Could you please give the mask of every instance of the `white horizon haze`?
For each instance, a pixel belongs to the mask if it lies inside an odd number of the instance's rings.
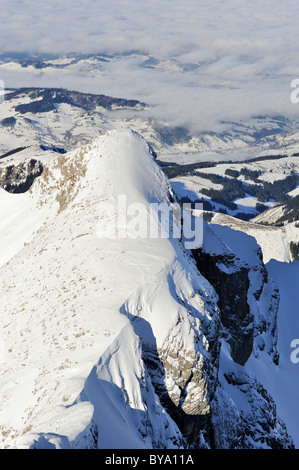
[[[246,121],[257,115],[268,116],[283,116],[291,119],[298,117],[298,108],[291,100],[291,81],[299,77],[298,55],[296,41],[298,4],[291,0],[284,2],[264,0],[257,3],[243,0],[208,1],[192,0],[183,3],[176,0],[152,0],[146,3],[134,0],[66,1],[51,0],[42,6],[35,0],[3,0],[0,22],[0,50],[4,56],[12,53],[62,56],[71,52],[86,54],[111,54],[111,60],[102,63],[101,71],[88,70],[79,64],[63,69],[46,68],[42,71],[31,68],[15,69],[0,67],[0,77],[7,87],[26,86],[59,86],[77,90],[139,100],[153,107],[149,114],[177,125],[185,125],[193,130],[214,131],[226,130],[223,121]]]

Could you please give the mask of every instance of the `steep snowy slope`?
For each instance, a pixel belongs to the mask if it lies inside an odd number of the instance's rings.
[[[285,263],[272,259],[267,265],[267,269],[279,288],[280,296],[280,302],[277,323],[278,321],[278,346],[280,353],[280,363],[278,367],[274,367],[265,357],[257,359],[253,356],[249,359],[248,368],[251,370],[262,380],[269,392],[275,400],[278,412],[281,417],[287,424],[289,432],[292,434],[296,448],[299,448],[298,423],[299,417],[298,394],[299,381],[298,366],[299,322],[298,307],[299,299],[298,288],[299,262]],[[291,355],[293,351],[296,352],[296,360],[292,359]],[[295,346],[292,344],[295,340]]]
[[[5,347],[5,360],[2,365],[1,385],[2,395],[0,416],[3,446],[13,447],[20,445],[20,436],[25,435],[24,445],[31,445],[34,438],[29,436],[29,432],[63,434],[59,446],[75,442],[74,434],[79,435],[91,418],[92,406],[69,407],[80,395],[89,372],[108,347],[115,348],[112,344],[117,336],[120,351],[115,362],[110,360],[110,382],[121,387],[127,398],[123,406],[136,410],[136,416],[142,416],[143,428],[126,441],[126,446],[158,446],[155,430],[157,412],[164,424],[159,443],[164,446],[176,445],[182,435],[161,406],[140,364],[141,351],[129,318],[141,308],[138,304],[153,305],[151,324],[158,348],[168,339],[171,330],[179,342],[184,360],[189,361],[182,352],[191,350],[191,364],[207,350],[209,344],[198,331],[199,321],[211,321],[212,306],[208,307],[197,297],[189,301],[189,295],[195,291],[210,292],[209,299],[213,305],[213,290],[197,272],[181,248],[177,249],[166,239],[102,238],[102,228],[116,207],[118,194],[127,196],[127,203],[140,202],[149,210],[149,202],[164,201],[169,198],[169,184],[149,153],[145,141],[130,132],[109,134],[94,140],[91,145],[67,156],[59,156],[48,168],[25,195],[8,195],[13,222],[17,216],[21,227],[27,217],[26,209],[21,212],[17,200],[24,204],[34,206],[40,220],[40,226],[32,240],[20,250],[10,251],[14,255],[1,269],[1,297],[6,299],[1,306],[2,337]],[[130,335],[135,342],[134,354],[129,353],[130,361],[123,363],[121,350],[134,346],[125,344]],[[109,421],[98,422],[99,446],[102,446],[102,436],[109,436]],[[123,443],[123,430],[119,430],[108,445],[117,447]],[[67,423],[73,419],[69,415],[74,408],[76,432]],[[151,406],[134,394],[146,393]],[[196,387],[205,396],[204,378]],[[114,400],[118,408],[119,394],[116,388]],[[181,393],[173,382],[174,393]],[[142,432],[152,438],[142,439]],[[182,281],[179,288],[176,278]],[[200,370],[200,360],[195,367]],[[106,379],[99,375],[100,382]],[[142,303],[140,296],[146,296]]]
[[[38,210],[39,203],[37,197],[33,197],[27,192],[23,192],[16,194],[12,194],[1,188],[1,183],[12,191],[15,187],[17,191],[23,184],[23,187],[30,187],[36,176],[41,173],[35,173],[35,167],[30,165],[30,162],[35,162],[39,166],[47,165],[56,159],[57,153],[50,151],[42,151],[38,146],[34,146],[0,160],[0,237],[1,241],[0,260],[0,266],[6,262],[19,251],[33,238],[34,234],[43,224],[47,218],[56,214],[46,205],[43,210]]]
[[[284,262],[289,262],[291,259],[289,244],[288,233],[285,227],[278,227],[250,222],[246,222],[224,214],[217,213],[212,216],[211,222],[217,224],[230,227],[241,232],[243,232],[255,238],[261,248],[264,262],[267,263],[271,258]]]
[[[280,226],[271,225],[268,221],[273,217],[273,222],[278,218],[274,215],[277,210],[273,209],[270,210],[265,212],[263,218],[254,218],[252,222],[246,222],[227,215],[218,213],[215,214],[211,214],[211,222],[221,225],[230,227],[239,231],[247,234],[255,238],[261,248],[264,262],[267,263],[272,259],[282,262],[290,262],[294,260],[294,253],[292,253],[291,244],[299,245],[299,235],[298,222],[288,223],[286,225]],[[269,211],[269,218],[266,216]]]
[[[95,139],[88,145],[49,161],[28,192],[22,195],[9,195],[2,208],[7,239],[0,253],[3,264],[0,269],[1,289],[0,325],[4,356],[1,364],[0,397],[1,448],[90,448],[273,447],[292,447],[292,441],[276,412],[275,403],[254,374],[246,369],[246,362],[253,353],[258,359],[260,350],[264,350],[267,360],[276,365],[275,285],[267,279],[257,243],[251,239],[247,249],[241,249],[245,234],[215,226],[203,247],[204,253],[210,256],[216,269],[215,288],[200,272],[205,266],[187,252],[177,238],[150,237],[137,229],[159,223],[151,209],[154,203],[164,203],[169,208],[176,209],[170,184],[150,153],[147,141],[130,131],[113,131]],[[241,335],[235,338],[230,320],[232,313],[227,307],[228,300],[218,288],[220,279],[234,281],[234,289],[241,288],[236,308],[242,306],[234,324]],[[16,221],[25,228],[29,213],[34,216],[32,228],[24,231],[24,238],[17,240]]]

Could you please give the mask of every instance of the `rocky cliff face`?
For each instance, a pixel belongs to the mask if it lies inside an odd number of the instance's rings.
[[[200,249],[193,252],[197,265],[201,272],[211,283],[215,289],[219,299],[218,303],[221,321],[223,328],[223,333],[226,332],[226,337],[231,348],[231,354],[234,361],[242,365],[245,364],[252,351],[253,345],[253,315],[248,304],[247,296],[250,284],[249,277],[249,269],[246,267],[240,267],[229,271],[220,269],[222,265],[228,268],[234,267],[234,257],[224,256],[213,256]]]
[[[294,447],[293,441],[288,434],[286,427],[282,420],[278,417],[275,403],[267,391],[259,381],[251,374],[246,370],[231,368],[231,371],[227,370],[224,374],[220,373],[220,381],[211,404],[212,414],[212,421],[214,440],[213,444],[214,448],[227,449],[257,449],[261,448],[276,449],[290,449]],[[238,401],[243,402],[241,407]]]
[[[252,354],[257,355],[266,348],[270,361],[278,364],[276,317],[279,303],[279,291],[269,276],[263,262],[261,251],[254,239],[231,229],[211,224],[205,226],[205,239],[202,248],[192,251],[198,268],[214,287],[218,297],[220,323],[218,339],[222,344],[218,362],[217,382],[211,402],[211,425],[213,438],[211,445],[217,448],[252,448],[265,446],[271,448],[287,448],[293,446],[284,424],[277,415],[275,403],[263,386],[246,367],[246,363]],[[239,406],[243,399],[247,405]],[[239,395],[240,401],[236,400]]]
[[[9,164],[4,165],[0,167],[0,183],[3,189],[9,192],[14,193],[22,193],[28,191],[32,185],[35,179],[41,175],[43,171],[43,166],[41,162],[36,160],[33,157],[32,159],[19,163],[13,165]]]

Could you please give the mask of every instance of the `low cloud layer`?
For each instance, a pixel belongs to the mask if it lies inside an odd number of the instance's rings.
[[[187,124],[196,129],[212,130],[221,127],[220,121],[246,119],[255,115],[284,115],[288,117],[297,116],[299,108],[290,101],[290,82],[299,76],[298,48],[296,43],[298,4],[294,1],[262,0],[258,2],[247,0],[188,0],[184,2],[176,0],[151,0],[145,3],[134,0],[67,0],[63,2],[52,0],[45,4],[32,0],[1,0],[2,11],[0,21],[0,37],[1,51],[7,54],[14,52],[63,55],[70,52],[111,54],[113,58],[108,62],[103,62],[101,73],[91,72],[78,66],[70,69],[54,70],[46,69],[42,75],[25,70],[17,71],[1,69],[1,77],[8,86],[34,85],[59,86],[129,98],[137,98],[154,106],[153,111],[159,117],[171,120],[177,124]]]

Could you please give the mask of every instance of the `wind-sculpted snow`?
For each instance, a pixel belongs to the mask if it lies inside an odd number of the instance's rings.
[[[237,365],[234,355],[234,344],[242,348],[242,335],[230,342],[232,330],[225,323],[224,298],[201,272],[200,266],[173,233],[168,237],[137,236],[133,230],[127,232],[118,197],[125,197],[127,205],[139,203],[141,224],[155,217],[150,210],[151,204],[164,203],[170,210],[176,208],[170,183],[155,161],[145,140],[132,131],[112,131],[95,139],[78,150],[47,159],[42,173],[24,195],[1,192],[4,244],[1,248],[1,292],[0,322],[4,353],[1,369],[1,399],[0,404],[1,448],[142,448],[289,447],[292,441],[276,414],[274,401],[241,360]],[[223,268],[225,254],[235,275],[242,269],[249,275],[240,305],[248,304],[250,322],[245,326],[251,331],[250,344],[243,342],[246,354],[259,358],[260,350],[275,366],[275,302],[270,300],[275,288],[266,277],[258,246],[252,239],[245,251],[240,250],[245,236],[214,226],[210,255],[223,255],[218,268],[227,275],[231,273]],[[241,398],[243,391],[250,406],[244,411]],[[271,416],[260,419],[265,405]],[[221,439],[224,427],[229,437]],[[272,439],[263,439],[268,429]],[[209,241],[202,246],[209,252]],[[255,430],[256,418],[261,428]],[[117,221],[116,232],[110,231]],[[235,440],[232,429],[238,434]]]
[[[41,215],[39,224],[24,245],[19,244],[12,257],[1,269],[1,294],[6,300],[1,307],[5,360],[2,366],[2,387],[1,418],[3,446],[33,445],[33,441],[45,443],[46,435],[59,434],[57,418],[64,409],[73,403],[80,394],[92,367],[124,327],[132,322],[120,309],[140,286],[148,284],[167,265],[171,266],[179,255],[178,268],[183,265],[181,277],[191,262],[181,247],[178,255],[179,241],[173,244],[167,239],[111,239],[98,237],[103,207],[108,203],[115,206],[117,194],[126,194],[129,203],[139,201],[149,207],[149,201],[169,201],[170,185],[150,154],[146,142],[131,132],[113,132],[99,138],[89,145],[66,156],[60,155],[46,166],[41,177],[37,179],[29,192],[22,195],[9,195],[10,199],[19,197],[31,204],[33,213]],[[180,305],[173,302],[166,290],[164,309],[157,320],[152,319],[152,327],[163,318],[165,338],[177,320]],[[190,280],[182,295],[186,298],[192,293]],[[60,444],[73,442],[66,432]],[[132,361],[126,367],[136,367],[133,354]],[[145,445],[139,435],[141,447]],[[23,222],[19,212],[19,223]],[[29,433],[33,433],[30,444]],[[202,279],[204,287],[208,283]]]

